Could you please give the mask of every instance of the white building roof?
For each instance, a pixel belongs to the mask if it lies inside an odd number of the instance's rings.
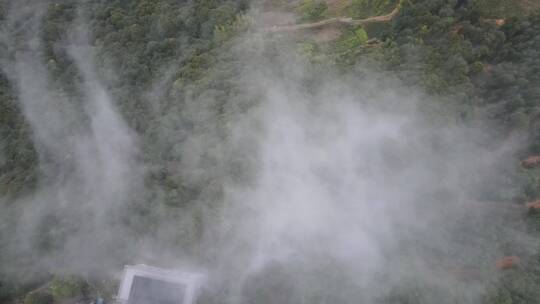
[[[183,272],[175,270],[164,269],[140,264],[141,265],[126,265],[124,269],[124,274],[119,289],[117,297],[117,302],[123,304],[194,304],[199,289],[203,279],[203,276],[199,274]]]

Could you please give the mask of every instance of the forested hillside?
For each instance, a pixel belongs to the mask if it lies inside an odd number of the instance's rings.
[[[239,0],[62,0],[0,0],[0,303],[88,303],[100,297],[112,302],[123,265],[141,263],[203,272],[208,278],[199,303],[540,303],[540,166],[540,115],[540,2],[520,0],[342,0],[261,1]]]

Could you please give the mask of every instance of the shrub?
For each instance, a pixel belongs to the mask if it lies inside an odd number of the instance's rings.
[[[317,20],[321,18],[325,15],[327,8],[326,1],[320,0],[304,0],[302,4],[300,5],[299,10],[302,20],[309,21]]]
[[[56,299],[69,298],[78,296],[82,295],[87,287],[87,284],[83,280],[69,276],[65,276],[67,277],[56,278],[51,282],[50,286],[50,290],[55,300]]]
[[[24,299],[24,304],[51,304],[54,302],[53,297],[53,295],[49,293],[41,291],[36,291],[28,293]]]

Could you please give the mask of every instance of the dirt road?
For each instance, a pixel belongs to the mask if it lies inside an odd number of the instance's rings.
[[[342,24],[347,25],[353,25],[357,26],[376,22],[386,22],[391,20],[398,14],[402,4],[403,0],[401,0],[394,9],[393,11],[388,14],[384,15],[371,17],[363,19],[355,19],[347,17],[339,17],[331,18],[324,20],[316,22],[300,24],[293,25],[289,25],[273,26],[266,29],[269,32],[290,32],[309,29],[315,29],[332,25],[338,25]]]

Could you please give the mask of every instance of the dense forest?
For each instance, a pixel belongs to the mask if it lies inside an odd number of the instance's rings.
[[[198,303],[540,303],[540,156],[540,99],[540,2],[529,0],[337,0],[261,1],[239,0],[2,0],[0,8],[0,303],[48,304],[57,303],[89,303],[100,297],[112,303],[123,265],[140,263],[204,272],[209,277]],[[364,20],[379,15],[382,20]]]

